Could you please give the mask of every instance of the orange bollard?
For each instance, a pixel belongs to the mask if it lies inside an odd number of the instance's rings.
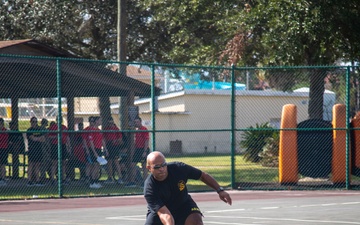
[[[298,181],[298,168],[297,145],[297,131],[295,130],[288,131],[282,130],[280,131],[279,154],[279,182],[282,184],[296,184]],[[281,121],[281,129],[292,128],[297,128],[297,109],[296,105],[292,104],[288,104],[283,106]]]
[[[346,173],[350,171],[346,171],[346,130],[333,130],[333,142],[332,165],[332,182],[335,184],[342,184],[346,182]],[[337,129],[340,128],[346,128],[346,108],[344,104],[337,104],[333,106],[333,128]]]

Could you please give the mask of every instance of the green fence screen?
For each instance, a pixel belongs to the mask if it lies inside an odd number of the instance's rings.
[[[216,67],[86,60],[78,59],[0,55],[0,116],[4,121],[3,130],[0,136],[1,149],[6,158],[2,162],[3,174],[0,181],[0,199],[58,198],[65,197],[125,195],[143,194],[143,178],[147,175],[143,159],[133,164],[132,157],[139,134],[149,134],[149,149],[163,152],[169,161],[182,161],[209,173],[218,180],[221,185],[228,189],[251,190],[359,189],[360,144],[356,114],[359,108],[359,96],[357,72],[360,68],[345,66],[282,67]],[[100,156],[108,160],[108,165],[101,165],[87,157],[86,150],[90,139],[100,134],[109,149],[115,151],[108,157],[102,143],[96,143]],[[280,135],[281,131],[296,131],[296,138],[290,141],[292,147],[280,150],[294,154],[281,159],[289,166],[284,172],[279,165]],[[293,105],[296,109],[295,126],[291,129],[282,127],[284,105]],[[189,191],[210,191],[208,187],[200,181],[189,181]],[[295,172],[294,182],[281,182],[280,174]],[[142,126],[146,127],[148,131],[140,131],[135,128],[135,117],[140,117]],[[335,118],[333,109],[337,106],[345,107],[340,117]],[[94,187],[89,167],[100,176]],[[340,119],[343,126],[334,128],[334,121]],[[334,171],[340,171],[340,182],[334,175]],[[123,141],[114,141],[121,135]],[[344,135],[340,136],[336,131],[342,131]],[[334,144],[335,139],[342,145]]]

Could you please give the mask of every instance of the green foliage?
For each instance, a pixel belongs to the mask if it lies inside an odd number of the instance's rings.
[[[51,44],[58,48],[63,49],[81,57],[97,59],[104,59],[109,52],[116,38],[114,34],[116,23],[115,19],[116,1],[108,1],[105,3],[97,1],[64,1],[39,0],[27,1],[21,1],[9,0],[4,2],[1,7],[2,12],[7,12],[0,17],[0,22],[5,25],[0,28],[0,38],[3,40],[26,39],[30,38]]]
[[[272,136],[274,132],[273,128],[268,124],[270,123],[264,123],[262,124],[256,124],[255,129],[252,125],[242,134],[242,139],[240,142],[240,147],[245,149],[244,157],[245,161],[255,162],[259,162],[261,158],[260,158],[259,154],[262,150],[266,143],[267,138],[271,137]]]
[[[359,60],[360,43],[359,34],[359,1],[351,0],[340,1],[258,0],[248,2],[229,0],[186,0],[182,1],[170,0],[130,0],[126,2],[127,18],[127,60],[132,61],[166,62],[200,64],[215,64],[221,52],[227,48],[235,48],[242,51],[240,57],[235,57],[239,62],[232,62],[241,65],[255,66],[260,62],[264,65],[293,65],[332,64],[334,60],[344,56],[349,60]],[[53,44],[57,47],[71,52],[81,57],[97,59],[115,59],[117,50],[117,0],[99,1],[4,0],[0,7],[2,13],[0,17],[0,39],[5,40],[32,38]],[[245,48],[238,48],[238,42],[231,42],[231,38],[245,37],[246,43]]]
[[[262,166],[269,167],[278,167],[279,159],[278,161],[279,152],[279,148],[280,134],[278,131],[274,131],[272,134],[272,136],[267,138],[265,141],[266,143],[264,147],[263,148],[262,152],[259,153],[259,157],[261,158],[260,162]]]

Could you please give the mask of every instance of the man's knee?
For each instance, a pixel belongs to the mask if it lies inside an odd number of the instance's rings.
[[[197,213],[191,213],[187,218],[184,225],[203,225],[202,216],[201,214]]]

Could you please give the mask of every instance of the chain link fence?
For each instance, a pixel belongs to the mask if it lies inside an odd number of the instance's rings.
[[[165,154],[168,162],[182,161],[209,173],[223,186],[229,189],[251,190],[312,189],[358,189],[360,160],[357,119],[355,115],[358,109],[357,67],[280,67],[258,68],[216,67],[114,62],[77,59],[11,56],[0,55],[1,90],[0,95],[0,117],[5,120],[0,142],[4,157],[0,199],[56,198],[63,197],[127,195],[142,194],[144,174],[143,159],[133,163],[132,154],[135,148],[137,133],[149,133],[149,151],[158,150]],[[100,133],[111,152],[109,157],[101,143],[95,143],[99,155],[108,160],[108,165],[102,165],[87,157],[87,150],[91,151],[88,138]],[[189,191],[206,191],[210,189],[200,181],[188,181]],[[134,128],[135,116],[141,117],[141,124],[149,130],[140,132]],[[292,116],[288,116],[286,107],[293,109]],[[287,127],[285,121],[292,121],[293,127]],[[122,142],[116,141],[120,133],[122,137]],[[99,179],[91,177],[94,170]],[[64,127],[56,126],[60,120]],[[117,128],[112,127],[111,117]],[[97,186],[92,185],[95,179]]]

